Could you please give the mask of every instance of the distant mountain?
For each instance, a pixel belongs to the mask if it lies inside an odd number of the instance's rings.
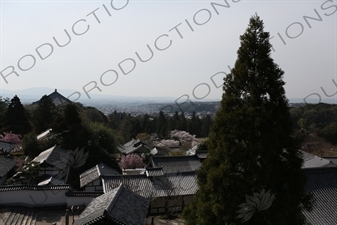
[[[94,100],[98,100],[103,101],[120,103],[131,102],[156,103],[174,102],[176,99],[173,97],[154,97],[120,96],[113,95],[95,94],[90,94],[91,99],[88,99],[82,92],[82,97],[78,100],[82,103],[86,103],[90,104]],[[4,98],[13,98],[16,94],[20,98],[21,102],[26,103],[31,103],[39,100],[44,95],[48,95],[54,92],[56,90],[52,88],[42,87],[36,87],[20,90],[8,90],[4,89],[0,90],[0,96]],[[76,90],[66,89],[56,89],[60,94],[67,97],[76,92]]]

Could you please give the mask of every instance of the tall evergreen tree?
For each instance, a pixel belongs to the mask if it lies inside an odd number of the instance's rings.
[[[34,112],[33,117],[35,127],[35,132],[38,133],[42,132],[50,128],[53,122],[56,117],[56,107],[55,105],[49,96],[45,95],[39,100],[38,106]]]
[[[23,135],[26,134],[31,131],[32,128],[29,121],[27,117],[26,111],[20,100],[18,96],[15,95],[11,100],[7,108],[6,115],[6,125],[5,127],[6,131],[11,131],[14,133]]]
[[[292,136],[292,124],[284,89],[283,72],[271,57],[271,48],[269,33],[264,31],[263,21],[255,14],[250,20],[247,30],[240,38],[241,46],[238,50],[238,57],[234,67],[224,79],[223,94],[220,108],[216,116],[209,139],[209,152],[208,156],[197,173],[199,189],[193,202],[189,204],[184,213],[188,225],[201,225],[212,224],[216,225],[231,224],[244,224],[272,225],[305,224],[305,218],[302,211],[311,208],[311,197],[305,190],[305,175],[301,168],[303,161]],[[270,200],[268,204],[264,204],[266,199]]]

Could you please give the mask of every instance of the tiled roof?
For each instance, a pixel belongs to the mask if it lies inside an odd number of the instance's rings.
[[[0,141],[0,152],[3,151],[7,153],[8,153],[12,150],[18,145],[13,143],[8,142]]]
[[[69,185],[59,185],[45,186],[27,185],[15,185],[11,186],[0,186],[0,192],[3,191],[10,191],[27,190],[70,190],[71,186]]]
[[[331,161],[320,157],[306,152],[304,151],[299,151],[302,153],[302,157],[304,161],[302,168],[306,168],[321,167],[337,166],[337,165],[333,164]]]
[[[194,195],[197,191],[198,190],[197,179],[195,172],[184,172],[182,173],[177,173],[167,174],[163,177],[153,177],[153,185],[156,191],[155,192],[155,197],[174,196]]]
[[[56,90],[52,93],[48,95],[48,96],[56,106],[57,106],[64,103],[71,103],[71,101],[70,100],[59,93],[58,94],[57,89],[54,89]],[[37,104],[41,101],[39,100],[40,101],[33,102],[33,104]]]
[[[149,200],[134,193],[126,188],[124,185],[120,184],[118,187],[92,200],[86,208],[75,222],[74,225],[83,225],[92,224],[97,221],[104,219],[113,221],[117,224],[124,225],[141,225],[145,224],[146,217],[149,203]]]
[[[206,159],[208,155],[208,150],[198,150],[196,153],[197,157],[200,159]]]
[[[310,223],[314,225],[333,225],[337,224],[337,212],[336,214],[337,206],[337,167],[325,167],[323,168],[317,168],[303,169],[307,176],[307,182],[306,189],[313,194],[316,200],[315,206],[311,212],[304,211],[304,213]]]
[[[101,162],[100,163],[96,165],[96,166],[89,169],[81,174],[80,175],[80,187],[83,187],[88,184],[94,181],[100,177],[100,176],[113,175],[120,175],[120,174],[117,170],[112,168],[105,164]]]
[[[128,142],[123,145],[120,145],[118,148],[119,151],[124,154],[129,154],[133,153],[138,150],[144,147],[148,148],[150,150],[149,146],[142,142],[138,139],[132,139],[132,140]]]
[[[147,169],[146,167],[146,174],[148,177],[159,176],[164,176],[164,173],[162,167],[152,168],[148,167]]]
[[[17,163],[17,162],[11,159],[3,157],[0,157],[0,178],[4,177],[8,172],[14,168]]]
[[[49,134],[51,134],[49,133],[53,130],[51,129],[49,129],[45,131],[44,132],[39,134],[38,136],[37,134],[37,140],[39,140],[45,137]]]
[[[69,152],[60,147],[55,145],[55,146],[52,147],[42,152],[36,157],[31,161],[36,162],[37,162],[41,164],[45,162],[46,163],[61,169],[65,168],[66,166],[67,161],[69,157]]]
[[[37,186],[50,185],[63,185],[65,184],[64,180],[58,179],[54,177],[50,176],[52,177],[46,178],[48,179],[43,180],[37,184],[39,185]]]
[[[148,198],[170,196],[192,195],[195,194],[198,188],[197,183],[197,179],[196,175],[194,171],[190,172],[176,173],[167,174],[163,176],[146,177],[145,175],[134,175],[114,176],[102,177],[103,183],[103,189],[105,193],[117,187],[121,183],[134,192],[144,197]]]
[[[153,167],[162,167],[165,174],[168,173],[174,173],[185,172],[194,171],[198,169],[201,165],[201,163],[198,158],[198,157],[194,155],[192,156],[153,156],[152,159],[152,163]]]
[[[322,157],[327,160],[328,160],[334,164],[337,165],[337,157]]]
[[[103,194],[105,194],[101,191],[102,192],[92,192],[76,191],[69,191],[65,193],[66,196],[79,197],[97,197]]]
[[[139,175],[131,175],[109,176],[102,176],[103,188],[104,192],[106,193],[114,189],[120,185],[120,183],[122,183],[129,189],[135,193],[147,198],[153,196],[153,192],[154,190],[151,181],[146,175],[141,174]]]

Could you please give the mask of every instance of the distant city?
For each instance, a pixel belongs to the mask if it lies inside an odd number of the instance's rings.
[[[215,114],[220,105],[220,99],[197,101],[191,99],[183,98],[179,99],[180,96],[176,98],[172,97],[143,97],[121,96],[111,96],[107,95],[91,94],[90,99],[87,97],[83,97],[77,101],[86,106],[91,106],[98,109],[107,115],[115,111],[128,113],[134,116],[142,114],[156,114],[162,111],[166,114],[171,116],[176,112],[184,112],[187,117],[194,111],[199,117],[203,117],[208,114]],[[40,99],[43,95],[52,93],[54,89],[41,87],[15,91],[9,90],[1,90],[0,95],[3,98],[11,98],[15,95],[18,96],[23,104],[30,104]],[[297,98],[292,98],[288,100],[291,107],[300,107],[306,104],[303,99]],[[71,95],[75,91],[66,89],[58,89],[58,92],[65,96]],[[321,99],[320,101],[329,104],[336,104],[336,99],[331,98],[329,99]],[[312,104],[319,103],[318,99],[306,99],[306,102]]]

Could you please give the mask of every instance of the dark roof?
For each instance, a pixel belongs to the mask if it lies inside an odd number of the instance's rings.
[[[92,192],[76,191],[69,191],[65,193],[66,196],[75,197],[97,197],[105,193],[102,192],[104,191],[98,192]]]
[[[144,197],[148,198],[170,196],[193,195],[195,194],[198,188],[197,183],[197,178],[195,172],[191,170],[191,172],[176,173],[166,174],[164,176],[160,176],[148,177],[144,175],[132,175],[114,176],[102,177],[103,183],[103,189],[105,193],[117,187],[121,183],[134,192]]]
[[[110,220],[116,224],[125,225],[140,225],[145,224],[148,208],[149,200],[134,193],[126,188],[124,185],[120,184],[118,187],[92,200],[86,208],[75,222],[74,225],[82,225],[93,224],[103,219]]]
[[[1,141],[0,139],[0,152],[3,151],[7,153],[8,153],[14,149],[14,148],[18,145],[10,142]]]
[[[174,173],[164,175],[166,176],[160,177],[153,177],[153,185],[155,189],[155,197],[174,196],[179,196],[192,195],[196,194],[197,190],[198,190],[197,179],[196,175],[194,171],[190,171],[192,172]]]
[[[310,223],[316,225],[335,225],[337,220],[337,216],[336,212],[337,206],[337,167],[325,167],[323,168],[317,168],[303,169],[307,176],[307,183],[306,188],[309,192],[313,194],[316,200],[315,206],[311,212],[304,211],[304,213]]]
[[[3,191],[10,191],[27,190],[70,190],[71,186],[69,185],[59,185],[45,186],[27,185],[15,185],[11,186],[0,186],[0,192]]]
[[[146,170],[146,174],[148,177],[159,176],[164,176],[163,168],[162,167],[158,167],[154,168],[147,167]]]
[[[168,173],[174,173],[185,172],[194,171],[198,169],[201,165],[201,163],[199,160],[197,156],[193,155],[191,156],[153,156],[152,159],[152,163],[153,167],[162,167],[165,174]]]
[[[44,163],[54,166],[58,168],[63,169],[65,168],[69,157],[69,152],[66,150],[56,145],[42,152],[36,157],[31,161],[36,162],[37,162],[41,164]]]
[[[0,157],[0,178],[4,177],[8,172],[14,168],[17,163],[16,161],[8,158],[2,157]]]
[[[102,176],[103,189],[105,193],[106,193],[116,188],[122,183],[126,187],[135,193],[136,193],[144,197],[148,198],[153,196],[153,186],[150,179],[145,175],[144,174],[140,174],[138,175],[131,175],[109,176]]]
[[[89,169],[81,174],[80,175],[80,187],[83,187],[88,184],[94,181],[100,177],[102,176],[113,175],[120,175],[120,174],[117,170],[112,168],[105,164],[101,162],[100,163],[96,165],[96,166]]]
[[[57,89],[54,89],[56,90],[52,93],[48,95],[48,96],[56,106],[61,105],[59,104],[70,103],[72,102],[70,100],[59,93],[58,94]],[[37,104],[41,101],[39,100],[40,101],[33,102],[33,104]]]
[[[331,162],[331,161],[320,157],[309,153],[301,150],[299,151],[302,153],[302,157],[304,161],[302,167],[303,168],[321,167],[328,167],[337,166],[337,165]]]
[[[49,177],[42,180],[38,183],[38,186],[49,185],[63,185],[65,184],[64,180],[58,179],[57,177],[51,176],[47,176]]]

